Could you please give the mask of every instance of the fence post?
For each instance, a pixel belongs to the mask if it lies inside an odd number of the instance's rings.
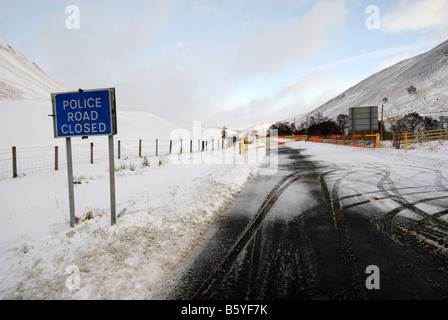
[[[158,139],[156,139],[156,158],[158,155]]]
[[[141,158],[142,143],[142,139],[139,139],[139,157]]]
[[[180,154],[182,154],[182,139],[180,139]]]
[[[92,141],[90,144],[90,163],[93,164],[93,148],[94,144]]]
[[[59,170],[58,169],[58,146],[55,146],[55,171]]]
[[[190,153],[193,153],[192,144],[192,140],[190,140]]]
[[[266,151],[266,156],[270,156],[270,137],[265,137]]]
[[[67,167],[67,177],[69,195],[70,225],[73,228],[76,221],[75,210],[74,192],[73,181],[73,171],[72,150],[71,137],[66,137],[66,145]]]
[[[16,152],[16,148],[14,145],[12,148],[12,154],[13,170],[13,178],[16,178],[18,176],[17,173],[17,163]]]
[[[119,139],[118,141],[118,159],[120,159],[121,153],[121,143]]]
[[[170,140],[169,153],[170,154],[171,154],[172,148],[172,140]]]
[[[405,133],[405,149],[406,153],[408,148],[407,147],[407,133]]]

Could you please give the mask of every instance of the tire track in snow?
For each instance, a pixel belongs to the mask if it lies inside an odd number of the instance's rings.
[[[320,176],[322,192],[328,207],[330,208],[333,216],[334,225],[337,235],[340,247],[340,252],[339,254],[344,267],[348,283],[351,290],[349,292],[353,299],[361,299],[364,297],[362,287],[363,285],[360,281],[360,277],[354,252],[350,244],[349,227],[342,211],[342,207],[339,198],[339,188],[343,178],[340,178],[334,183],[331,194],[330,193],[324,176],[330,172],[327,172]]]
[[[211,276],[204,281],[192,299],[199,299],[207,294],[207,293],[214,285],[218,281],[222,279],[235,262],[236,259],[241,252],[253,238],[261,226],[264,220],[282,193],[293,183],[298,180],[303,172],[295,172],[282,179],[270,192],[264,201],[257,213],[237,240],[236,242],[216,269],[211,274]]]

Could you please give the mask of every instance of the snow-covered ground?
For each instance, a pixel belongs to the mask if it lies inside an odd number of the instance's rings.
[[[236,148],[173,156],[165,156],[140,159],[132,156],[125,160],[116,160],[117,225],[110,226],[108,165],[106,159],[91,165],[74,165],[75,180],[81,183],[75,185],[75,209],[79,221],[73,229],[69,225],[67,178],[64,168],[58,171],[42,171],[0,181],[0,299],[150,299],[155,297],[169,285],[173,276],[189,259],[212,225],[234,201],[252,175],[259,173],[264,152],[258,152],[259,158],[244,165]],[[53,80],[38,67],[0,38],[0,147],[10,152],[12,146],[23,147],[64,145],[64,139],[53,139],[50,93],[66,91],[64,87]],[[447,185],[448,169],[448,142],[434,142],[405,151],[390,148],[378,149],[363,149],[306,142],[296,142],[283,147],[296,148],[327,165],[336,164],[359,166],[379,165],[411,168],[415,166],[428,167],[440,171],[441,183]],[[146,112],[126,111],[118,104],[118,140],[157,139],[168,140],[186,132],[194,137],[196,125],[185,128]],[[420,97],[426,101],[425,107],[439,108],[446,100],[441,92],[446,88],[442,84],[432,91],[420,82],[416,82],[419,95],[410,98],[403,88],[396,90],[408,99]],[[220,136],[220,131],[200,128],[201,139]],[[396,105],[401,101],[382,91],[379,102],[385,95]],[[445,56],[430,57],[429,62],[446,60]],[[105,137],[95,137],[87,141],[104,141]],[[438,68],[439,74],[446,75],[446,68]],[[359,95],[353,94],[354,98],[347,96],[346,101],[352,101]],[[120,101],[120,88],[117,88],[117,101]],[[364,100],[350,105],[364,105]],[[364,82],[357,89],[367,87]],[[377,76],[367,81],[374,82]]]
[[[94,165],[82,175],[81,184],[75,184],[75,208],[79,221],[73,229],[69,225],[68,198],[66,172],[39,173],[20,178],[0,181],[0,192],[2,196],[0,232],[0,299],[150,299],[154,294],[163,289],[173,271],[187,261],[198,243],[210,226],[235,199],[252,174],[256,172],[262,156],[251,164],[238,164],[223,160],[223,153],[229,160],[239,156],[236,147],[207,153],[198,154],[157,158],[151,158],[149,166],[145,166],[142,159],[134,159],[116,162],[116,178],[117,224],[111,227],[109,205],[109,183],[107,163]]]
[[[381,144],[381,148],[377,149],[359,148],[355,148],[348,146],[341,146],[319,143],[307,143],[302,145],[307,147],[302,153],[312,155],[314,160],[319,160],[324,161],[328,164],[358,165],[370,163],[380,165],[382,164],[387,165],[418,165],[443,170],[448,170],[448,141],[441,140],[422,143],[408,144],[408,151],[406,151],[403,144],[400,149],[392,148],[391,141],[386,141]]]
[[[223,150],[203,153],[200,164],[196,163],[190,154],[171,158],[151,158],[150,166],[144,166],[142,160],[137,159],[118,162],[116,176],[118,221],[115,226],[110,226],[108,176],[106,163],[94,165],[82,175],[81,184],[75,185],[75,206],[79,222],[74,228],[69,227],[67,185],[65,172],[39,173],[16,179],[0,181],[0,193],[2,197],[0,232],[0,299],[152,299],[172,283],[172,276],[187,262],[210,227],[234,201],[252,175],[258,173],[260,163],[266,160],[259,151],[259,160],[250,164],[222,160]],[[365,149],[307,142],[291,143],[283,147],[295,148],[326,164],[403,166],[425,166],[439,170],[448,178],[448,141],[441,141],[419,146],[407,152],[390,148]],[[240,157],[237,150],[232,148],[224,151],[232,160]]]

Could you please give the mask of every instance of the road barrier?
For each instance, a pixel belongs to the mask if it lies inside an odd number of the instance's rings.
[[[242,140],[244,141],[243,146],[244,144],[243,150],[247,151],[250,150],[259,149],[272,146],[281,145],[288,143],[306,140],[308,136],[304,135],[283,135],[285,136],[268,137],[270,136],[250,137],[246,137]],[[286,141],[278,141],[278,139],[289,139]],[[251,145],[255,144],[255,146]]]
[[[306,141],[318,143],[327,143],[337,145],[341,145],[365,148],[380,148],[379,134],[368,134],[366,135],[344,135],[322,136],[292,135],[288,135],[272,137],[243,137],[241,140],[241,145],[242,155],[246,151],[264,148],[267,147],[280,145],[300,141]]]
[[[310,137],[308,141],[322,143],[328,143],[336,145],[343,145],[356,147],[369,148],[379,148],[380,146],[379,138],[379,134],[368,134],[364,135],[344,135],[322,136],[314,136]]]

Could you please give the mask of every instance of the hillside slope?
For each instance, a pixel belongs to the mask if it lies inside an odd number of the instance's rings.
[[[9,45],[5,40],[0,37],[0,100],[11,99],[48,99],[51,92],[56,92],[67,91],[66,88],[54,80],[35,64]]]
[[[2,115],[0,119],[0,148],[9,148],[13,146],[51,145],[64,143],[65,139],[54,139],[52,119],[48,115],[52,113],[52,107],[50,97],[52,92],[59,92],[70,91],[47,75],[43,70],[0,38],[0,111]],[[138,139],[151,140],[159,139],[164,140],[169,140],[172,133],[178,132],[177,129],[184,129],[192,134],[192,128],[183,126],[144,111],[130,111],[128,106],[123,106],[120,102],[120,88],[116,88],[117,102],[117,115],[118,133],[116,138],[123,141],[138,141]],[[214,135],[216,139],[220,135],[220,130],[209,130],[203,126],[202,133],[204,138]],[[105,137],[90,137],[88,142],[93,141],[105,141]],[[76,142],[82,141],[79,137]]]
[[[308,114],[296,116],[297,125],[308,116],[320,112],[325,116],[335,119],[339,114],[348,114],[349,107],[379,106],[384,105],[384,118],[388,118],[400,116],[412,112],[417,112],[423,115],[448,115],[448,41],[445,41],[430,51],[402,61],[390,67],[376,73],[335,97]],[[415,93],[409,93],[407,89],[412,86],[416,88]],[[383,98],[387,98],[387,102],[383,102]]]

